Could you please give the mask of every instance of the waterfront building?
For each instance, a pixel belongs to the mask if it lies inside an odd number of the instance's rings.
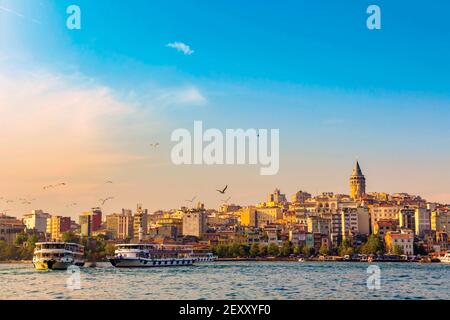
[[[307,222],[308,232],[312,233],[316,233],[320,234],[329,235],[331,230],[331,220],[329,219],[317,216],[311,216],[307,218]],[[341,221],[338,219],[336,219],[336,221]]]
[[[23,222],[25,225],[27,230],[34,230],[38,232],[45,233],[47,229],[47,221],[50,217],[49,213],[45,213],[41,210],[32,210],[30,214],[25,214],[23,218]]]
[[[206,232],[206,213],[204,209],[193,209],[183,215],[182,226],[182,232],[183,236],[194,236],[198,238],[202,238],[204,233]]]
[[[415,232],[418,237],[423,237],[425,232],[431,230],[430,215],[430,211],[425,208],[419,208],[415,209]]]
[[[102,212],[100,208],[92,208],[91,211],[84,212],[80,214],[79,218],[79,222],[81,231],[81,235],[85,237],[91,237],[93,232],[101,229],[102,219]]]
[[[241,206],[233,204],[223,204],[219,207],[218,211],[221,213],[226,213],[237,212],[240,208],[241,210]]]
[[[296,229],[293,229],[289,230],[289,241],[294,245],[304,245],[306,242],[306,238],[307,232],[304,230]]]
[[[133,239],[133,218],[131,210],[122,209],[122,213],[116,213],[106,216],[106,228],[111,234],[114,239],[128,239],[126,238]]]
[[[140,241],[144,240],[145,236],[147,235],[148,229],[148,210],[143,208],[141,204],[139,204],[138,203],[136,212],[133,217],[133,234],[134,238],[139,240]]]
[[[21,221],[14,217],[8,216],[5,214],[1,214],[0,217],[0,241],[4,241],[9,244],[13,244],[16,238],[18,233],[22,232],[25,230],[25,226]]]
[[[432,230],[440,232],[450,232],[450,210],[447,208],[437,208],[431,212],[431,224],[430,226]]]
[[[298,191],[298,192],[291,196],[291,202],[296,203],[305,203],[306,201],[307,200],[312,198],[312,195],[309,193],[302,191]]]
[[[359,199],[363,197],[366,193],[366,182],[365,177],[363,174],[358,161],[356,161],[354,169],[352,174],[350,178],[350,196],[354,199]]]
[[[399,219],[399,215],[400,207],[396,205],[383,205],[376,204],[374,205],[370,205],[369,208],[371,227],[372,232],[373,232],[375,223],[380,220],[397,220]]]
[[[283,218],[283,213],[282,208],[278,207],[262,207],[258,206],[257,208],[256,206],[256,221],[257,227],[263,227],[268,224],[270,224],[274,222]]]
[[[281,192],[277,187],[272,194],[268,194],[267,199],[267,203],[282,204],[286,204],[287,202],[286,196],[285,194],[281,194]]]
[[[388,232],[397,230],[398,222],[397,220],[392,219],[390,220],[380,220],[375,223],[373,233],[384,239],[384,238],[387,233]]]
[[[387,252],[391,253],[391,254],[395,253],[395,248],[399,246],[402,250],[403,254],[408,255],[414,255],[414,244],[413,246],[414,238],[414,234],[412,230],[404,229],[398,231],[391,231],[387,232],[385,238],[386,248]]]
[[[257,223],[256,208],[251,206],[240,209],[239,214],[240,212],[240,223],[242,226],[251,227],[257,227]]]
[[[47,219],[47,226],[46,231],[49,236],[51,241],[61,241],[62,238],[62,234],[65,232],[70,231],[71,225],[71,221],[70,217],[54,216],[50,217],[52,218]]]
[[[342,238],[342,240],[351,239],[353,235],[359,234],[358,214],[358,210],[354,208],[345,208],[341,210],[340,209],[341,223],[341,230],[340,234]]]
[[[407,229],[416,230],[415,215],[415,213],[416,209],[414,208],[407,207],[403,208],[400,208],[399,211],[398,215],[399,227],[402,228]]]

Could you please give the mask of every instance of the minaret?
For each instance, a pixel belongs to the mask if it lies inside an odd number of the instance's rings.
[[[353,199],[358,199],[362,197],[366,192],[366,187],[365,178],[362,172],[358,161],[356,161],[352,176],[350,178],[350,194]]]

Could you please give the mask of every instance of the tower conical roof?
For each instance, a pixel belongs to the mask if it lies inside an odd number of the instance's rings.
[[[358,161],[356,161],[355,166],[353,170],[353,176],[363,176],[363,173],[362,172]]]

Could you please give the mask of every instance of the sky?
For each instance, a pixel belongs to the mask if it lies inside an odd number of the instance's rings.
[[[122,208],[134,208],[139,202],[151,211],[181,207],[194,196],[211,208],[217,208],[223,199],[215,190],[228,184],[231,201],[243,205],[264,201],[267,193],[278,187],[289,196],[298,191],[348,193],[348,179],[357,158],[367,178],[367,191],[404,192],[421,195],[431,201],[450,203],[450,78],[450,27],[448,23],[449,1],[392,1],[376,0],[320,1],[154,0],[58,0],[0,0],[0,199],[0,211],[20,216],[34,209],[75,217],[81,212],[98,205],[101,198],[115,197],[102,207],[105,213],[117,212]],[[193,129],[194,120],[202,120],[205,128],[259,128],[280,130],[280,170],[276,176],[260,176],[258,166],[175,166],[170,160],[171,134],[177,128]],[[81,8],[81,30],[71,30],[66,27],[67,7],[74,4]],[[381,30],[368,30],[366,8],[372,4],[381,7]],[[62,182],[68,185],[43,190],[43,186]],[[24,205],[19,198],[37,199]],[[161,143],[159,148],[150,147],[155,142]]]

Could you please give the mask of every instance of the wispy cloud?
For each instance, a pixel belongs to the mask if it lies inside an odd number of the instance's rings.
[[[180,52],[183,52],[185,56],[186,55],[191,55],[195,52],[190,48],[190,46],[182,42],[175,42],[167,44],[167,47],[173,48]]]
[[[157,105],[170,106],[177,106],[189,105],[191,106],[204,105],[207,101],[206,97],[204,96],[198,88],[192,86],[190,87],[182,88],[166,89],[157,97],[155,101]]]
[[[7,12],[21,18],[32,22],[37,24],[41,24],[41,22],[40,21],[33,18],[28,18],[24,15],[21,13],[11,9],[1,6],[0,5],[0,10],[6,12]]]

